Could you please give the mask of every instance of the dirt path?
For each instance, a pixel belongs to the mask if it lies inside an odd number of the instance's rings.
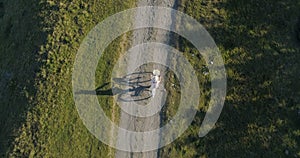
[[[160,112],[152,116],[144,118],[133,116],[123,111],[122,110],[119,127],[132,131],[136,131],[139,132],[152,130],[160,128],[161,121]],[[143,29],[141,30],[135,30],[133,33],[132,47],[143,43],[152,42],[158,42],[168,44],[169,42],[169,36],[168,32],[162,30],[150,29]],[[150,79],[150,74],[146,72],[151,72],[154,68],[160,70],[162,74],[162,81],[165,81],[163,79],[166,69],[164,66],[155,64],[150,64],[137,68],[135,72],[139,74],[137,78],[142,81],[146,81]],[[116,150],[115,158],[155,158],[159,157],[158,150],[146,152],[140,152],[134,153]],[[154,0],[140,0],[138,6],[158,6],[169,7],[173,8],[177,6],[177,0],[164,0],[159,2]],[[151,15],[160,14],[153,12],[147,15],[139,13],[136,14],[136,23],[141,22],[141,21],[151,23],[160,22],[161,19],[153,19]],[[151,58],[153,59],[157,57],[153,57],[150,53],[147,54],[143,54],[143,56],[133,56],[129,58],[128,65],[128,69],[133,66],[134,66],[136,61],[143,60],[146,58]],[[132,138],[128,135],[123,136],[119,135],[117,141],[128,141],[129,139],[128,145],[132,148],[137,148],[130,142],[138,138]],[[147,100],[133,102],[129,104],[138,104],[141,106],[145,105],[150,102],[151,98]],[[163,101],[162,96],[158,96],[153,99],[154,104],[163,104],[162,101]],[[154,141],[150,143],[159,146],[159,134],[153,138]],[[147,146],[147,142],[143,142],[144,140],[138,140],[142,146]],[[143,87],[148,85],[151,83],[144,82]],[[172,19],[170,19],[170,24],[172,23]],[[167,62],[167,59],[163,60]],[[161,85],[165,85],[162,82]],[[144,93],[140,95],[146,95]],[[141,51],[146,51],[144,50],[138,50]],[[146,97],[142,96],[140,97]]]

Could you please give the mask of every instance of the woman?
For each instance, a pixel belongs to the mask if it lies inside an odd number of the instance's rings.
[[[152,95],[153,98],[155,95],[155,91],[159,86],[159,84],[161,80],[160,75],[160,71],[158,70],[154,70],[152,75],[151,76],[151,86],[150,88]]]

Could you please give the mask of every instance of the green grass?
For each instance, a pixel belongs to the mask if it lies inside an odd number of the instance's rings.
[[[106,157],[114,157],[113,150],[91,135],[82,123],[78,115],[73,102],[71,84],[72,69],[76,53],[82,40],[95,25],[107,17],[122,10],[135,6],[135,1],[130,0],[120,1],[105,0],[85,1],[42,1],[27,1],[14,5],[14,1],[8,2],[3,2],[5,9],[4,17],[1,20],[2,27],[1,32],[1,75],[10,79],[8,81],[1,81],[1,87],[4,91],[1,97],[5,97],[5,101],[1,99],[1,155],[16,157],[89,157],[93,156]],[[118,57],[119,46],[120,38],[111,44],[103,61],[108,61]],[[108,78],[100,78],[104,75],[110,74],[108,72],[96,72],[99,78],[100,82],[106,82]],[[111,102],[111,97],[99,99],[103,102],[107,104]],[[11,80],[10,73],[14,73]],[[108,113],[113,109],[106,109]],[[2,82],[8,82],[8,85]],[[105,65],[101,65],[100,59],[100,67]]]
[[[19,135],[18,130],[22,125],[27,116],[26,112],[32,108],[31,104],[33,101],[37,89],[34,87],[36,74],[39,70],[41,62],[38,60],[42,58],[38,56],[39,45],[45,44],[46,32],[42,31],[41,23],[42,19],[39,15],[39,5],[35,2],[30,1],[14,3],[13,1],[0,1],[0,53],[0,99],[0,157],[3,157],[7,152],[15,138]]]
[[[176,140],[174,144],[167,146],[161,150],[162,157],[283,157],[288,156],[295,157],[300,156],[299,114],[297,114],[300,107],[300,103],[299,96],[300,92],[299,79],[299,70],[300,66],[298,61],[300,49],[299,32],[300,3],[296,1],[276,1],[272,0],[260,1],[233,0],[213,1],[191,0],[193,1],[182,1],[178,8],[195,18],[205,26],[215,40],[220,50],[225,61],[228,78],[228,87],[225,105],[220,118],[217,123],[216,128],[203,138],[199,138],[197,135],[201,121],[206,113],[199,111],[191,127],[180,139]],[[194,49],[187,43],[181,42],[178,48],[184,50]],[[198,76],[198,80],[203,80]],[[200,102],[200,106],[204,105]]]
[[[200,109],[191,127],[174,143],[163,148],[160,152],[161,157],[285,157],[287,150],[290,157],[300,157],[300,134],[298,109],[300,109],[299,61],[300,53],[300,3],[295,0],[263,0],[216,0],[212,1],[194,0],[181,0],[178,9],[192,16],[205,26],[215,40],[225,61],[228,78],[228,88],[225,106],[215,129],[202,139],[198,137],[199,127],[204,116],[210,94],[209,89],[210,84],[208,76],[202,74],[205,69],[204,63],[195,48],[188,42],[180,38],[174,44],[187,58],[198,72],[197,76],[202,92],[201,100],[199,104]],[[89,133],[78,116],[72,97],[71,81],[72,69],[76,53],[82,40],[95,25],[107,17],[122,10],[135,6],[135,1],[130,0],[118,1],[109,0],[75,1],[42,0],[38,1],[29,0],[21,2],[0,0],[0,121],[0,157],[114,157],[114,150],[103,144]],[[115,40],[108,48],[100,60],[96,74],[96,88],[110,81],[111,69],[119,56],[128,46],[123,38],[129,37],[130,33]],[[164,110],[165,114],[164,123],[176,113],[177,107],[175,103],[179,100],[179,87],[169,88],[168,104]],[[114,104],[112,96],[98,96],[99,101],[109,117],[114,110],[114,121],[118,122],[119,108]],[[170,83],[177,85],[178,79],[170,72],[166,75],[168,80],[166,87],[170,87]]]

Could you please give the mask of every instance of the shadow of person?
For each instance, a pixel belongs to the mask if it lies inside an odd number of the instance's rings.
[[[147,100],[147,99],[151,98],[151,95],[141,96],[141,92],[142,93],[145,91],[151,91],[149,90],[150,86],[145,86],[139,85],[135,87],[133,85],[132,88],[128,89],[129,94],[130,93],[134,93],[130,95],[132,97],[127,97],[129,96],[125,93],[121,93],[123,94],[118,95],[118,100],[122,101],[123,102],[131,102]],[[124,96],[125,95],[127,96]]]
[[[139,96],[141,93],[150,88],[150,86],[141,86],[143,85],[133,86],[131,84],[131,88],[123,89],[122,89],[118,87],[113,87],[108,89],[104,89],[106,86],[110,84],[111,83],[106,83],[93,90],[82,90],[76,93],[77,94],[81,94],[92,95],[97,94],[95,95],[108,96],[122,95],[126,94],[131,93],[134,93],[130,95],[133,96]]]
[[[149,91],[150,85],[146,84],[152,80],[148,79],[142,79],[145,78],[139,75],[148,74],[152,72],[139,72],[137,73],[132,73],[127,75],[120,78],[112,78],[113,82],[117,85],[113,86],[112,87],[110,82],[104,84],[98,87],[94,90],[82,90],[76,93],[77,94],[93,95],[106,96],[114,96],[118,95],[118,100],[129,102],[132,101],[140,101],[145,100],[150,98],[147,94],[144,98],[142,93],[145,91]],[[129,88],[121,88],[118,86],[127,87]],[[127,97],[131,96],[130,97],[130,98]]]
[[[120,85],[131,85],[139,83],[143,83],[138,81],[142,77],[130,78],[126,78],[122,77],[124,78],[113,78],[113,81],[116,83]],[[134,80],[138,80],[136,81]]]
[[[140,85],[131,89],[129,89],[129,92],[134,92],[134,94],[130,96],[139,96],[141,93],[151,87],[149,86],[142,86]]]
[[[129,75],[125,76],[127,77],[119,78],[113,78],[112,80],[116,83],[120,85],[129,85],[129,86],[141,83],[146,83],[152,80],[149,79],[147,80],[142,80],[141,81],[142,77],[132,77],[131,79]],[[127,78],[128,77],[130,78]]]
[[[110,84],[111,83],[106,83],[93,90],[82,90],[76,93],[77,94],[81,94],[92,95],[96,94],[97,95],[108,96],[112,96],[120,94],[124,94],[130,91],[130,89],[123,89],[116,87],[108,88],[110,89],[105,89],[106,86]]]

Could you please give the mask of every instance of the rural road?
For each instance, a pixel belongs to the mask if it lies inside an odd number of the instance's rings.
[[[161,116],[160,112],[148,117],[141,117],[133,116],[121,109],[121,111],[119,126],[124,129],[131,131],[139,132],[148,131],[160,128],[161,122]],[[135,30],[133,33],[131,46],[133,47],[144,43],[153,42],[157,42],[161,43],[168,44],[170,40],[170,35],[167,31],[155,29],[145,29]],[[161,89],[164,84],[164,75],[166,71],[166,67],[162,65],[156,64],[148,64],[135,68],[135,72],[130,72],[138,74],[136,75],[128,76],[132,80],[137,79],[136,84],[132,86],[149,86],[151,82],[142,82],[145,81],[149,81],[151,73],[153,69],[160,69],[162,77]],[[159,134],[153,137],[153,141],[149,142],[145,142],[146,139],[140,139],[133,137],[130,135],[123,135],[119,134],[117,140],[117,144],[125,144],[129,146],[132,150],[136,150],[136,148],[143,151],[143,147],[150,143],[159,146],[160,140]],[[116,150],[115,157],[118,158],[155,158],[159,157],[159,150],[150,151],[144,152],[131,152]],[[135,23],[143,22],[152,23],[161,22],[161,20],[169,20],[170,27],[174,19],[163,19],[163,16],[158,12],[154,12],[148,13],[136,13],[135,19]],[[138,6],[159,6],[172,8],[176,8],[177,4],[177,0],[165,0],[161,1],[149,0],[141,0],[138,2]],[[149,59],[155,60],[155,58],[166,58],[162,60],[168,63],[167,56],[162,55],[158,57],[154,56],[150,53],[141,54],[143,55],[135,56],[131,55],[128,62],[128,70],[136,66],[137,61],[143,61]],[[163,96],[158,95],[151,101],[152,97],[147,99],[138,101],[133,101],[125,104],[133,105],[146,106],[150,101],[153,104],[163,106],[164,102]],[[147,98],[147,92],[144,92],[138,95],[142,98]],[[152,18],[154,14],[161,16],[162,19],[156,19]],[[139,49],[138,51],[146,52],[150,50]],[[135,94],[131,94],[126,97],[130,97]]]

